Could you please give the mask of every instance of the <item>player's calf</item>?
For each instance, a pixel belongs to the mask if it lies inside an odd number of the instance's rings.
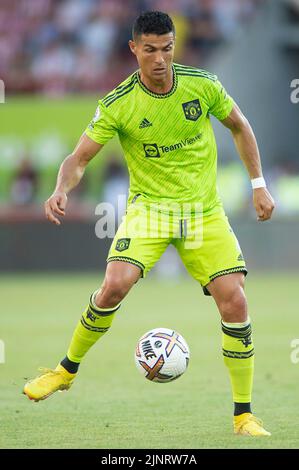
[[[254,349],[250,319],[247,315],[247,303],[243,288],[244,280],[244,275],[241,273],[235,273],[226,276],[222,276],[216,279],[209,285],[209,289],[215,300],[222,318],[221,324],[222,330],[222,350],[224,359],[224,363],[228,369],[232,388],[234,405],[234,417],[246,414],[251,414],[251,399],[253,379],[254,363]]]
[[[83,358],[88,351],[110,328],[116,312],[120,306],[120,302],[125,296],[140,276],[140,268],[121,262],[112,262],[108,265],[103,287],[91,295],[90,300],[79,321],[73,335],[67,354],[55,370],[47,369],[39,376],[25,385],[24,392],[30,399],[37,401],[42,400],[46,398],[57,391],[66,390],[70,388]]]

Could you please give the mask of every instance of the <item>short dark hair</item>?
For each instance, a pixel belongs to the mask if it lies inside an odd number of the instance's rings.
[[[132,35],[134,39],[138,36],[140,36],[143,34],[152,34],[161,35],[166,34],[172,32],[175,34],[175,28],[172,20],[170,16],[166,13],[158,11],[148,11],[141,14],[135,21],[133,25],[132,31]]]

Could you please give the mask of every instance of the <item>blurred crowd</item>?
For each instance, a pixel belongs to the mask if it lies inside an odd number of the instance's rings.
[[[77,201],[82,200],[89,201],[93,205],[101,201],[112,204],[115,209],[116,219],[119,220],[120,215],[125,212],[126,202],[129,186],[128,173],[123,163],[121,155],[110,153],[101,175],[96,174],[99,182],[97,194],[92,194],[91,182],[86,174],[82,184],[72,192],[72,200]],[[230,215],[255,214],[252,202],[252,190],[246,170],[238,159],[229,161],[225,164],[220,163],[218,173],[218,187],[226,212]],[[299,215],[299,175],[298,166],[290,160],[281,165],[277,164],[263,172],[269,189],[275,199],[277,215]],[[8,182],[10,203],[16,208],[20,208],[42,202],[45,197],[40,190],[43,185],[42,179],[47,177],[47,169],[39,171],[26,154],[11,174]],[[54,187],[56,176],[56,168],[51,178],[51,188]],[[47,190],[49,193],[49,181],[47,181]]]
[[[213,52],[219,45],[232,40],[244,23],[253,18],[258,6],[263,0],[31,0],[0,0],[0,77],[5,81],[7,92],[41,92],[49,94],[62,94],[68,92],[96,92],[109,90],[136,68],[136,62],[129,51],[127,43],[131,36],[132,23],[139,13],[146,10],[159,10],[166,11],[173,17],[177,32],[176,62],[182,61],[190,65],[203,66]]]
[[[133,21],[142,11],[151,10],[167,11],[173,18],[177,33],[175,61],[202,67],[208,66],[209,59],[218,48],[236,39],[241,28],[253,19],[259,7],[265,0],[0,0],[0,78],[4,80],[7,92],[18,93],[33,93],[59,96],[68,93],[93,92],[97,95],[111,89],[137,67],[136,61],[130,52],[128,46]],[[45,143],[38,134],[35,141],[28,148],[15,138],[11,140],[0,139],[1,169],[0,204],[9,202],[17,208],[42,202],[56,178],[58,163],[66,153],[67,144],[48,135]],[[127,174],[119,156],[111,156],[101,174],[85,180],[78,190],[80,197],[95,201],[104,200],[116,204],[115,195],[127,192],[128,182]],[[250,185],[245,171],[239,162],[227,162],[219,170],[219,189],[228,213],[240,214],[247,210],[252,210]],[[272,165],[271,174],[265,175],[270,184],[280,213],[299,214],[299,168],[284,158],[282,167]],[[292,18],[299,18],[299,0],[287,0]],[[101,189],[94,191],[94,187],[98,188],[100,179],[103,183]],[[48,160],[47,152],[51,157],[56,156],[57,161]],[[234,191],[231,185],[232,178],[236,182]]]

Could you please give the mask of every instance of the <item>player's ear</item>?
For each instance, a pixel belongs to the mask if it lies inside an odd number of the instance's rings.
[[[128,45],[129,43],[129,47],[131,51],[135,56],[136,54],[136,45],[135,41],[131,40],[129,40]]]

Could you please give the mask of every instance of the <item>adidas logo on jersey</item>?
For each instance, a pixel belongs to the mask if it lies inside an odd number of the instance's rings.
[[[140,129],[152,126],[152,123],[145,118],[141,121],[141,122],[139,126]]]

